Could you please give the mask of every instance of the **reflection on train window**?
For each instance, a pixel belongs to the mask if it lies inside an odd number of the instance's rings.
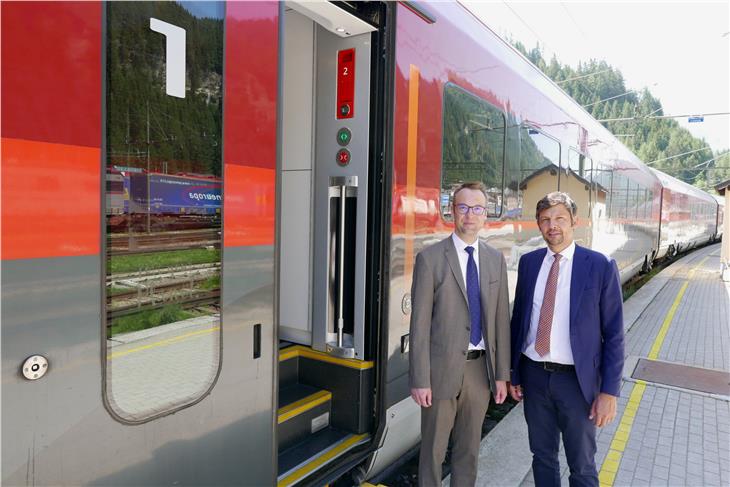
[[[591,180],[591,175],[592,161],[588,158],[571,148],[568,152],[568,157],[569,167],[561,178],[560,185],[560,190],[569,193],[578,206],[578,216],[587,218],[591,216],[591,209],[592,205],[595,200],[593,184]]]
[[[465,181],[481,181],[488,190],[487,213],[489,217],[498,217],[502,211],[502,193],[504,162],[505,118],[502,112],[485,101],[452,84],[447,84],[444,89],[444,111],[442,173],[440,203],[442,214],[446,220],[451,221],[451,197],[455,188]]]
[[[571,172],[580,176],[581,177],[585,177],[585,156],[579,153],[574,149],[570,148],[568,152],[568,162],[569,168]]]
[[[519,171],[512,171],[506,187],[518,189],[518,204],[522,214],[522,219],[530,220],[534,219],[537,202],[548,193],[559,190],[558,182],[560,162],[560,144],[533,127],[523,126],[519,129],[520,151],[520,162]]]
[[[224,3],[220,2],[111,2],[107,4],[106,129],[106,321],[106,399],[114,414],[125,421],[140,422],[196,402],[211,388],[220,364],[220,305],[222,177],[221,173],[223,48]]]

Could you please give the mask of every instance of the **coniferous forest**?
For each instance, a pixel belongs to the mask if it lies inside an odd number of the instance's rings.
[[[647,88],[632,92],[626,85],[622,73],[604,61],[593,60],[578,63],[577,68],[561,64],[555,56],[546,62],[538,45],[529,51],[519,40],[511,43],[597,120],[628,118],[633,120],[600,122],[614,134],[646,164],[655,161],[651,166],[706,191],[714,193],[713,184],[730,179],[730,154],[722,151],[713,151],[706,141],[695,137],[672,118],[648,118],[665,115],[661,102]],[[691,153],[678,157],[666,159],[687,152]]]

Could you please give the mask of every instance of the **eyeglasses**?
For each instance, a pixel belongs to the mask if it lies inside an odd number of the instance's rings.
[[[473,215],[480,216],[484,214],[487,209],[483,206],[478,205],[474,206],[470,206],[465,204],[459,204],[455,206],[457,212],[462,215],[466,215],[470,210]]]

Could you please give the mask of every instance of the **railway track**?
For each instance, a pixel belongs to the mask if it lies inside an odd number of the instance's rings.
[[[156,295],[148,296],[149,300],[130,300],[130,303],[119,304],[113,308],[107,306],[107,321],[109,327],[113,319],[133,314],[144,311],[149,311],[162,308],[170,304],[174,304],[186,309],[195,308],[200,306],[215,305],[220,305],[220,289],[214,289],[215,290],[198,291],[191,293],[178,293],[176,296],[169,292],[165,295]]]
[[[171,250],[182,250],[221,245],[221,230],[217,229],[192,230],[150,233],[134,233],[112,234],[107,237],[107,247],[111,252],[128,254],[156,252]]]

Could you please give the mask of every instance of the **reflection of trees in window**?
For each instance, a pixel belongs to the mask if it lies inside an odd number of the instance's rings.
[[[172,2],[111,2],[107,5],[108,17],[107,70],[108,86],[107,109],[108,150],[110,163],[126,166],[147,167],[147,153],[154,170],[164,170],[163,161],[168,163],[166,170],[173,172],[182,171],[221,175],[222,78],[223,74],[223,18],[197,18],[179,4]],[[186,29],[186,97],[182,100],[165,94],[165,37],[149,29],[149,20],[151,16]]]
[[[110,2],[107,6],[107,69],[106,89],[107,129],[106,212],[107,216],[106,277],[106,396],[113,412],[124,421],[139,422],[189,404],[199,399],[214,382],[220,362],[220,299],[221,265],[220,238],[222,195],[221,165],[223,45],[223,4],[219,2],[187,2],[183,4],[165,2]],[[166,95],[166,37],[149,29],[152,17],[186,30],[186,89],[184,99]]]
[[[450,196],[454,188],[467,181],[481,181],[487,188],[489,198],[488,205],[488,216],[497,216],[501,213],[505,135],[505,119],[502,112],[480,99],[453,85],[447,85],[444,89],[444,113],[441,206],[445,216],[449,215]]]

